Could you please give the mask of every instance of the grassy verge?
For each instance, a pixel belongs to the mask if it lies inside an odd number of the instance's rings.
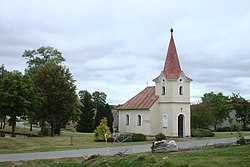
[[[42,167],[46,166],[61,167],[71,167],[69,166],[79,167],[83,166],[88,167],[114,167],[118,166],[121,167],[125,167],[129,166],[131,167],[160,166],[173,166],[192,167],[190,166],[205,167],[215,166],[222,167],[246,167],[250,166],[250,145],[246,145],[242,146],[232,146],[234,147],[215,149],[210,147],[195,151],[180,152],[172,153],[143,153],[130,155],[121,157],[115,156],[105,156],[93,155],[88,158],[88,160],[84,160],[83,158],[68,158],[48,160],[23,161],[15,162],[10,162],[0,163],[0,166],[6,167],[15,166],[31,166]]]

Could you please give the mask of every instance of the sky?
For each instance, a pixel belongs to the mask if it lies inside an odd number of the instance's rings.
[[[227,96],[237,92],[246,99],[250,99],[250,1],[246,0],[192,0],[186,1],[180,0],[76,0],[0,0],[0,64],[4,65],[8,71],[17,70],[24,72],[27,60],[22,57],[24,50],[35,50],[43,46],[50,46],[61,51],[63,56],[67,60],[63,63],[72,73],[77,85],[77,91],[86,90],[90,92],[101,91],[107,93],[107,102],[111,104],[122,104],[148,86],[154,85],[153,79],[159,75],[163,68],[170,37],[170,27],[174,28],[174,38],[182,70],[188,76],[193,79],[191,83],[191,103],[198,102],[203,95],[212,91],[216,93],[221,92]]]

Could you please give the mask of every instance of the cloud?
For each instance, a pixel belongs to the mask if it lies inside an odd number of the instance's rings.
[[[167,50],[170,34],[169,30],[172,25],[174,29],[174,38],[182,68],[187,76],[189,76],[194,80],[191,84],[191,99],[196,100],[205,93],[213,91],[222,92],[227,95],[233,92],[239,92],[246,98],[250,99],[249,78],[250,50],[249,46],[250,40],[250,23],[246,20],[250,19],[250,12],[248,8],[250,4],[247,0],[243,0],[239,2],[207,0],[202,1],[192,0],[187,2],[177,1],[173,2],[164,0],[152,1],[133,0],[123,1],[116,1],[110,0],[104,1],[88,0],[84,1],[76,0],[72,1],[60,0],[49,1],[12,0],[2,2],[0,8],[0,64],[4,64],[8,70],[17,69],[24,72],[26,60],[21,57],[24,50],[36,49],[42,46],[51,46],[61,51],[66,60],[65,64],[72,72],[79,90],[86,89],[90,91],[104,91],[108,96],[108,102],[115,104],[123,103],[143,89],[147,83],[154,85],[152,79],[158,76],[163,67]]]

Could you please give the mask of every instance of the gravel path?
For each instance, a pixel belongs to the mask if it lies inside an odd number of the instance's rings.
[[[151,148],[151,144],[146,145],[122,146],[113,147],[99,148],[84,149],[78,150],[54,151],[46,152],[22,153],[12,154],[0,154],[0,162],[13,161],[27,160],[46,159],[64,158],[69,157],[81,157],[85,155],[97,154],[108,155],[112,155],[124,150],[129,149],[126,153],[130,154],[135,153],[145,152],[149,152],[151,151],[150,146]],[[177,142],[177,147],[180,148],[187,148],[199,146],[212,145],[218,143],[231,143],[236,141],[236,140],[235,136],[234,138],[213,139],[207,140],[193,140],[181,142]],[[250,136],[245,137],[250,139]]]

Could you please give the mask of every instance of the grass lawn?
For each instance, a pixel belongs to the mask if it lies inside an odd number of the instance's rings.
[[[76,133],[74,136],[74,143],[73,145],[69,144],[71,143],[71,137],[72,133],[68,132],[62,131],[62,133],[60,136],[50,137],[39,137],[17,138],[4,138],[0,137],[0,154],[12,153],[31,152],[53,151],[60,150],[84,149],[88,148],[92,148],[105,147],[107,146],[105,142],[95,142],[94,139],[94,134],[92,133]],[[216,133],[215,137],[212,138],[232,137],[236,137],[236,131],[232,136],[229,131],[228,133]],[[154,140],[154,137],[151,137],[150,140],[142,142],[132,142],[124,143],[121,145],[126,145],[147,144],[151,144],[152,140]],[[24,133],[29,134],[27,133],[37,134],[37,131],[33,130],[33,132],[31,132],[27,129],[18,127],[16,131],[20,133]],[[108,143],[108,146],[111,147],[118,146],[122,146],[119,144]],[[173,140],[180,141],[184,141],[189,140],[191,139],[184,139],[175,139]],[[11,127],[6,126],[6,131],[11,131]],[[211,138],[197,138],[198,139],[196,140],[205,139],[213,139]],[[192,138],[192,139],[196,139],[196,138]],[[250,135],[250,133],[247,134]]]
[[[48,166],[59,167],[75,167],[79,166],[90,167],[135,167],[165,166],[194,167],[208,167],[212,166],[225,167],[250,167],[250,145],[243,145],[241,146],[234,146],[226,148],[215,149],[211,147],[201,149],[201,150],[181,152],[165,153],[146,153],[134,154],[126,156],[121,157],[115,156],[104,156],[94,155],[90,156],[88,160],[83,160],[83,157],[77,158],[68,158],[48,160],[22,161],[16,162],[10,162],[0,163],[0,166],[4,167],[17,166],[30,166],[43,167]]]

